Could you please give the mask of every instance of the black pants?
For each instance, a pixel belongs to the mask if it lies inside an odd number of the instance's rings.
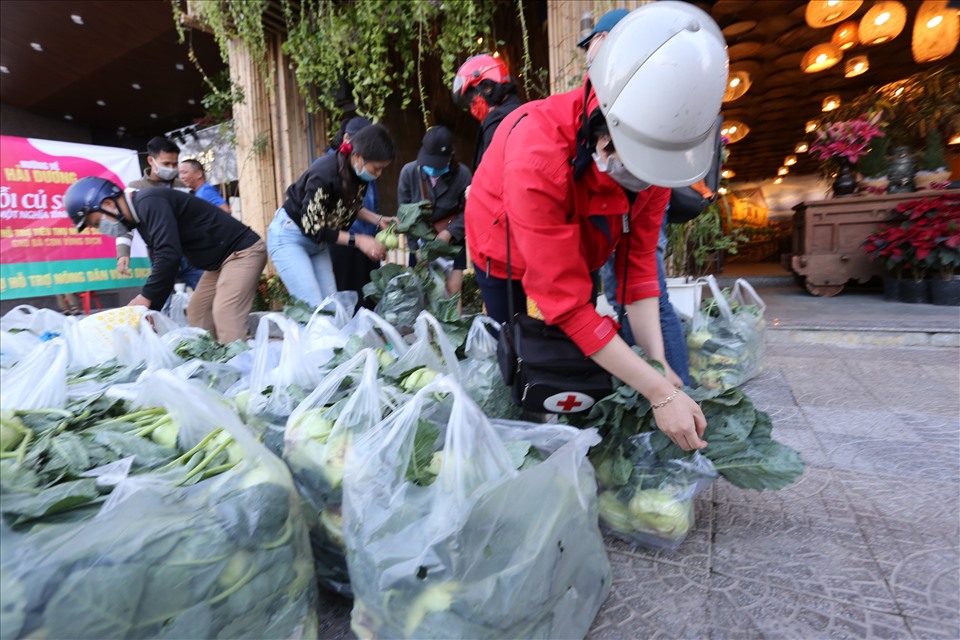
[[[355,247],[335,245],[328,244],[338,291],[356,291],[358,295],[358,306],[366,306],[362,289],[371,280],[370,273],[380,266],[379,262],[371,260],[361,251]]]

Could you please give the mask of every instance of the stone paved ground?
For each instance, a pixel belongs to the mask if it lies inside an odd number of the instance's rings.
[[[699,498],[697,527],[674,555],[631,549],[614,540],[607,541],[615,583],[588,636],[595,640],[633,639],[848,638],[960,638],[960,353],[954,348],[891,348],[769,344],[765,371],[744,389],[757,405],[774,416],[774,437],[800,450],[809,467],[799,483],[779,492],[742,491],[721,480]],[[321,602],[321,638],[349,638],[349,603],[326,595]]]

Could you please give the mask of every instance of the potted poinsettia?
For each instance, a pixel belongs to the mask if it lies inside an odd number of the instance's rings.
[[[882,260],[893,277],[884,280],[885,298],[909,302],[927,302],[934,297],[937,304],[960,304],[960,279],[955,275],[960,268],[960,194],[945,194],[940,196],[921,198],[900,203],[886,225],[869,236],[864,243],[864,250],[875,259]],[[925,280],[928,273],[935,273],[940,276],[929,281]]]

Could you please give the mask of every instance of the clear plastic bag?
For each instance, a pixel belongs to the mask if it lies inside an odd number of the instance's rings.
[[[326,375],[322,382],[292,413],[287,423],[284,438],[283,458],[290,468],[299,491],[317,518],[311,525],[311,540],[318,579],[321,585],[347,596],[351,595],[343,540],[342,491],[344,457],[353,439],[376,424],[394,404],[378,381],[378,360],[373,350],[366,349]]]
[[[42,344],[30,352],[29,356],[9,369],[0,370],[0,387],[3,391],[0,395],[0,408],[7,410],[17,409],[21,410],[51,408],[59,409],[65,407],[67,400],[67,377],[68,349],[64,338],[55,338]]]
[[[702,308],[695,314],[687,340],[691,377],[695,384],[711,389],[727,389],[740,386],[758,374],[762,368],[764,349],[765,323],[764,319],[765,303],[746,280],[738,278],[729,296],[722,292],[714,277],[707,275],[706,280],[714,297],[705,300]]]
[[[173,324],[180,327],[184,327],[188,326],[187,309],[190,301],[191,293],[184,291],[175,291],[170,297],[167,303],[162,310],[163,315],[170,319]]]
[[[489,418],[510,419],[519,419],[522,415],[522,409],[512,400],[510,387],[505,384],[496,358],[497,340],[489,329],[499,330],[498,324],[487,316],[479,315],[474,318],[467,336],[465,348],[466,358],[460,364],[462,385],[471,397],[481,408]]]
[[[65,326],[76,324],[77,319],[49,309],[34,307],[30,305],[18,305],[6,313],[0,320],[0,330],[7,332],[16,331],[28,331],[37,336],[42,336],[46,334],[61,334]]]
[[[630,437],[629,462],[633,468],[627,483],[617,487],[605,487],[598,499],[601,526],[612,535],[635,545],[658,550],[675,551],[684,541],[695,524],[695,495],[718,478],[718,474],[709,459],[696,451],[686,458],[661,461],[650,440],[654,433],[650,432]]]
[[[322,378],[322,366],[333,355],[324,351],[307,351],[302,344],[300,324],[278,313],[270,313],[260,319],[253,349],[253,363],[249,377],[250,396],[247,411],[254,414],[266,412],[286,418],[298,403],[303,400]],[[279,359],[273,360],[277,353],[277,342],[270,339],[270,324],[275,324],[281,329],[283,338],[279,345]]]
[[[411,272],[405,272],[396,276],[389,281],[381,298],[375,308],[375,312],[403,333],[411,329],[420,313],[426,309],[425,297],[422,285],[416,275]]]
[[[316,588],[310,568],[309,541],[298,498],[285,465],[262,446],[217,395],[165,370],[146,376],[140,386],[139,407],[164,407],[178,426],[180,447],[198,451],[162,468],[129,475],[131,464],[120,461],[84,474],[96,478],[80,479],[109,496],[81,508],[46,518],[39,523],[0,521],[0,578],[4,637],[93,638],[317,638]],[[233,467],[200,470],[194,462],[213,429],[226,449],[220,456],[235,463]],[[5,501],[19,488],[3,485]]]
[[[563,444],[539,462],[529,453],[518,453],[516,443],[506,442],[452,377],[444,376],[418,392],[402,408],[355,441],[347,456],[344,484],[344,527],[351,581],[355,597],[351,628],[361,638],[529,638],[584,637],[609,589],[612,575],[597,523],[595,480],[585,453],[600,440],[595,430],[567,429]],[[436,393],[452,394],[452,407],[442,424],[431,410]],[[530,441],[520,441],[520,450],[529,450]]]
[[[395,353],[400,356],[406,353],[409,347],[404,339],[394,326],[375,313],[362,307],[350,322],[343,327],[341,334],[345,337],[358,340],[361,347],[384,349]]]
[[[460,368],[455,349],[447,337],[440,323],[428,312],[424,311],[419,314],[414,324],[414,340],[407,351],[384,369],[384,375],[396,378],[421,368],[426,368],[437,374],[450,374],[460,381]],[[416,390],[408,386],[407,391]]]
[[[16,331],[12,332],[4,331],[0,331],[0,368],[9,368],[16,364],[26,357],[37,347],[43,343],[40,337],[29,331]]]
[[[316,308],[303,331],[303,340],[310,350],[331,350],[343,347],[349,336],[343,335],[342,330],[350,321],[352,314],[345,305],[350,304],[349,310],[355,309],[356,292],[339,292],[327,298]],[[343,300],[347,294],[352,294],[352,300]]]

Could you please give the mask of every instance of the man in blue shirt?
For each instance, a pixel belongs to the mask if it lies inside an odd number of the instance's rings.
[[[217,189],[208,183],[206,181],[204,168],[200,162],[194,159],[183,160],[179,165],[179,175],[180,179],[190,190],[192,194],[213,204],[229,214],[231,213],[230,207],[223,198]]]

